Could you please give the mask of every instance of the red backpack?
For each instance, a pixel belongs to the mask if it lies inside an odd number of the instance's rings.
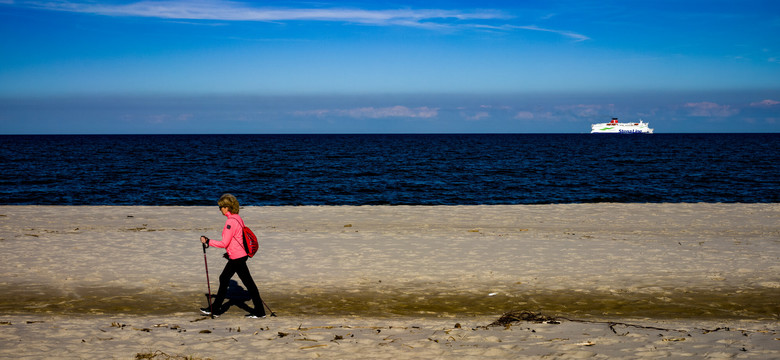
[[[250,258],[254,256],[257,252],[259,248],[259,244],[256,236],[251,229],[244,225],[242,218],[240,224],[242,227],[243,241],[243,245],[246,252]]]
[[[244,248],[250,258],[254,256],[258,252],[259,244],[256,235],[252,231],[252,230],[245,226],[243,226],[243,242]]]

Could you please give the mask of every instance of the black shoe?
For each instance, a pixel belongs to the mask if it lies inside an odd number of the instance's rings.
[[[212,314],[212,311],[208,308],[200,308],[201,315],[202,314],[208,316],[218,317],[220,315],[218,314]]]

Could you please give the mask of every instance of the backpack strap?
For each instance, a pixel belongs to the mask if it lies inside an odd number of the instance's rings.
[[[245,226],[243,221],[242,218],[233,216],[231,217],[229,217],[229,219],[233,219],[237,221],[241,227],[243,232],[243,229]],[[235,214],[230,214],[233,215]]]

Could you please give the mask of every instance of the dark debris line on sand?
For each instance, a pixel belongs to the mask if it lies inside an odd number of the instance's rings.
[[[535,312],[524,310],[512,310],[504,314],[486,327],[502,326],[506,327],[512,325],[512,323],[523,321],[539,323],[560,324],[560,320],[564,320],[573,322],[588,323],[599,323],[608,325],[611,331],[616,334],[615,326],[620,326],[672,332],[689,333],[687,330],[672,329],[618,322],[610,321],[597,321],[574,319],[563,317],[555,317],[544,315],[539,312]],[[698,329],[703,333],[707,333],[721,331],[731,331],[729,327],[719,328],[713,329]],[[741,330],[744,332],[749,332],[751,331]]]
[[[500,318],[488,325],[488,327],[499,326],[509,326],[513,323],[523,321],[539,323],[560,324],[560,320],[564,320],[573,322],[588,323],[600,323],[607,324],[614,333],[618,333],[613,327],[619,325],[629,327],[657,330],[663,331],[688,332],[685,330],[669,329],[656,327],[608,321],[594,321],[573,319],[562,317],[555,317],[544,315],[542,313],[523,310],[514,310],[503,314]],[[720,329],[714,330],[703,330],[707,332],[716,331]]]

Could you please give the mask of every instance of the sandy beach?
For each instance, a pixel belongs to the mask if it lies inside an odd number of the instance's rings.
[[[564,205],[458,206],[357,206],[244,207],[240,214],[260,239],[260,254],[248,263],[264,299],[278,316],[261,319],[243,319],[247,299],[239,282],[229,290],[233,306],[218,319],[203,318],[196,310],[206,304],[206,277],[199,235],[218,237],[225,220],[216,207],[0,206],[0,287],[0,358],[239,358],[245,356],[276,358],[646,358],[780,358],[780,204],[574,204]],[[216,291],[217,278],[225,262],[220,248],[206,251],[212,291]],[[504,313],[527,311],[542,317],[530,320],[496,322]]]

